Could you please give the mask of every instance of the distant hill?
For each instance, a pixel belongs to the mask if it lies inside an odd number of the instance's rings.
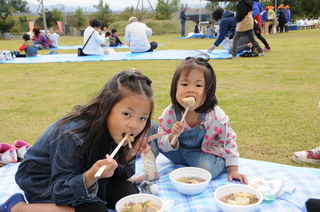
[[[31,13],[36,13],[38,9],[39,5],[39,4],[28,3],[27,6],[31,11]],[[63,5],[59,4],[54,4],[56,5],[45,5],[46,8],[48,8],[48,10],[52,10],[52,8],[63,9]],[[65,12],[75,12],[75,10],[79,7],[70,7],[66,6],[65,10],[67,11]],[[85,8],[86,12],[96,12],[96,8],[92,7],[87,7]],[[119,12],[125,9],[126,6],[122,7],[124,8],[109,8],[114,12]],[[195,9],[200,6],[198,5],[200,4],[190,4],[187,6],[191,9]],[[205,4],[202,4],[202,8],[204,8]],[[84,11],[84,8],[83,9]]]
[[[31,13],[36,13],[38,9],[39,5],[39,4],[28,3],[27,6],[30,9]],[[47,10],[52,10],[52,8],[56,8],[62,10],[64,6],[60,4],[56,4],[54,5],[45,5],[45,8],[49,9]],[[66,12],[75,12],[75,10],[79,7],[70,7],[66,6],[65,8]],[[92,7],[88,7],[84,8],[81,8],[87,12],[95,12],[96,10],[96,8]]]

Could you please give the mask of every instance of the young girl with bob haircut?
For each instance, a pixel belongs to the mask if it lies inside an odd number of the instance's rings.
[[[243,175],[238,173],[238,162],[239,154],[236,142],[236,135],[229,123],[229,118],[221,108],[217,105],[218,101],[215,94],[216,90],[216,77],[213,68],[208,62],[209,55],[205,55],[207,58],[197,57],[187,57],[177,68],[173,76],[170,94],[172,103],[164,111],[159,119],[159,124],[158,129],[152,127],[152,133],[163,132],[164,134],[157,139],[149,143],[155,156],[160,152],[172,162],[178,164],[206,169],[212,174],[212,179],[216,178],[222,173],[229,171],[228,180],[238,179],[242,183],[247,183],[247,178]],[[135,182],[139,182],[142,180],[150,180],[157,179],[158,175],[154,161],[154,169],[146,168],[138,175],[130,179]],[[186,115],[184,123],[180,121],[187,107],[182,99],[192,97],[195,99],[195,104],[189,110]],[[172,144],[174,136],[178,136]]]
[[[136,155],[149,150],[148,142],[158,136],[145,137],[146,133],[150,127],[150,122],[154,107],[151,80],[138,71],[129,70],[120,72],[113,77],[104,87],[99,94],[86,104],[76,106],[74,110],[50,126],[32,147],[28,151],[15,176],[16,182],[24,192],[27,203],[21,193],[15,194],[0,206],[0,212],[20,211],[77,212],[106,212],[114,208],[117,201],[123,197],[135,193],[139,193],[139,189],[131,182],[127,180],[134,174]],[[129,149],[127,140],[112,159],[110,155],[123,138],[124,132],[134,137],[133,148]],[[105,164],[106,168],[100,178],[93,175]]]

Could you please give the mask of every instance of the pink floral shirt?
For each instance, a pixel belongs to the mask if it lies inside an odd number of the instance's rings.
[[[219,106],[215,106],[214,110],[213,110],[206,114],[205,119],[203,123],[207,130],[202,142],[201,150],[206,153],[215,155],[225,159],[226,163],[226,166],[238,166],[238,162],[239,154],[237,147],[236,138],[237,137],[235,133],[228,122],[229,118],[225,113]],[[164,111],[162,115],[159,119],[159,127],[158,131],[166,133],[164,135],[158,138],[158,145],[161,150],[166,152],[175,150],[179,148],[179,141],[175,148],[171,147],[169,139],[169,135],[171,131],[172,125],[177,121],[174,108],[171,103]]]

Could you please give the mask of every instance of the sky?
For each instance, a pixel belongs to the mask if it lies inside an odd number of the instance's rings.
[[[104,0],[104,3],[108,3],[112,11],[120,11],[127,7],[134,6],[134,8],[136,8],[138,3],[139,1],[139,3],[138,7],[141,8],[143,2],[143,7],[146,8],[152,8],[148,5],[152,4],[151,5],[154,10],[158,1],[159,0]],[[67,7],[93,7],[94,4],[98,4],[99,0],[43,0],[45,6],[47,5],[51,5],[60,4],[64,5]],[[200,5],[200,1],[201,1],[202,8],[207,2],[203,0],[180,0],[182,4],[197,5],[201,6]],[[40,1],[34,0],[26,0],[27,2],[32,3],[38,5]]]

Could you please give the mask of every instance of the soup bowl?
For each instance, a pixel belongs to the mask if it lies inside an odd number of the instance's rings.
[[[196,195],[201,193],[206,190],[209,183],[212,177],[211,173],[204,169],[196,167],[182,167],[184,168],[179,168],[173,171],[169,174],[169,177],[172,183],[176,190],[183,194],[188,195]],[[198,177],[203,179],[205,181],[198,183],[192,184],[176,181],[181,178],[183,177]]]

